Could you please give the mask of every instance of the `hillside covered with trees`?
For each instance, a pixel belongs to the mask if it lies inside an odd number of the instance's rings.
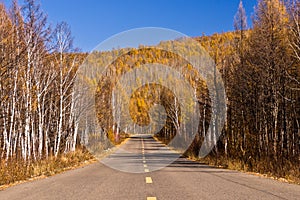
[[[227,99],[227,118],[220,140],[212,142],[218,143],[208,157],[213,164],[227,166],[248,171],[272,174],[279,177],[295,178],[299,180],[300,152],[299,124],[300,112],[299,80],[300,76],[299,41],[300,35],[299,22],[299,1],[284,2],[276,0],[260,0],[256,8],[252,28],[248,28],[245,11],[241,2],[234,18],[234,32],[223,33],[210,36],[203,36],[195,38],[210,55],[222,76],[225,87]],[[119,135],[120,121],[114,122],[112,116],[118,101],[109,99],[115,86],[115,81],[133,66],[137,67],[147,63],[159,63],[169,65],[180,71],[196,91],[199,104],[200,121],[199,130],[196,134],[185,130],[183,138],[191,137],[195,138],[192,144],[185,154],[189,156],[198,158],[202,142],[209,133],[213,141],[217,131],[208,132],[208,127],[212,114],[211,99],[209,99],[206,82],[200,79],[197,73],[192,76],[193,71],[189,66],[174,55],[161,51],[159,47],[172,47],[175,43],[180,45],[180,40],[175,41],[165,41],[153,48],[141,46],[124,54],[127,50],[107,52],[105,54],[120,56],[109,68],[99,85],[98,117],[104,128],[104,132],[114,143]],[[173,139],[180,127],[184,129],[187,128],[180,122],[182,110],[176,103],[176,97],[161,88],[147,85],[135,92],[131,99],[131,116],[136,123],[146,125],[149,121],[148,113],[154,102],[161,104],[166,109],[167,117],[166,124],[155,137],[168,144]],[[90,62],[105,63],[101,59],[96,61],[92,59],[101,57],[102,52],[94,52]],[[181,51],[188,51],[182,42]],[[188,70],[179,69],[178,65]],[[140,77],[136,77],[137,82]],[[189,52],[193,54],[198,52]]]

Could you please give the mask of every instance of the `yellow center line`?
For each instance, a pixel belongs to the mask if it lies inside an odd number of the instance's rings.
[[[147,166],[147,164],[144,164],[145,169]]]
[[[143,160],[143,163],[146,163],[146,160]]]
[[[146,169],[143,171],[148,172],[149,172],[149,169]]]
[[[146,177],[146,183],[150,183],[148,184],[153,183],[152,178],[150,177]]]
[[[155,197],[147,197],[147,200],[157,200],[157,198]]]

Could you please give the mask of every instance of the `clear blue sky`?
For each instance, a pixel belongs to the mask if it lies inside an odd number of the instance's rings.
[[[198,36],[205,32],[206,36],[216,32],[224,32],[233,30],[233,18],[236,12],[240,0],[93,0],[80,0],[39,0],[43,10],[48,14],[48,22],[54,26],[58,21],[66,21],[71,27],[72,33],[74,37],[74,45],[85,51],[90,51],[98,44],[109,37],[120,32],[125,31],[129,29],[143,27],[160,27],[172,29],[183,33],[189,36]],[[244,0],[243,2],[248,18],[248,24],[251,25],[251,16],[253,12],[253,8],[256,4],[256,0]],[[7,6],[10,1],[4,0]]]

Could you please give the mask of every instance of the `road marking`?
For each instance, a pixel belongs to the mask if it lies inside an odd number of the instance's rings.
[[[157,200],[157,198],[155,197],[147,197],[147,200]]]
[[[143,160],[143,163],[146,163],[146,160]]]
[[[145,172],[149,172],[149,169],[145,169]]]
[[[144,164],[145,169],[147,166],[147,164]]]
[[[145,160],[145,157],[143,155],[143,160]]]
[[[150,177],[146,177],[146,183],[153,183],[152,178]]]

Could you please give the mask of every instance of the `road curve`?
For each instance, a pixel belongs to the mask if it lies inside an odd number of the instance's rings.
[[[137,136],[131,138],[118,150],[103,161],[74,170],[68,171],[48,178],[25,183],[8,188],[0,192],[0,200],[15,200],[71,199],[83,199],[116,200],[120,199],[139,200],[173,200],[230,199],[277,199],[300,200],[300,186],[281,182],[266,178],[247,174],[235,171],[215,168],[197,163],[183,158],[178,158],[175,162],[164,168],[158,169],[163,165],[178,155],[168,149],[151,137],[145,136]],[[111,164],[115,169],[105,166]]]

